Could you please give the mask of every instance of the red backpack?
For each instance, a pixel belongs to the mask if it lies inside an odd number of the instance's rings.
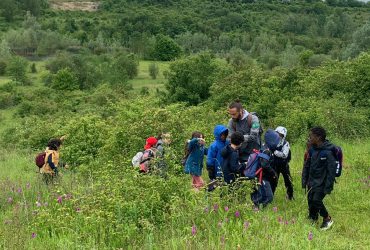
[[[39,153],[36,157],[35,161],[37,166],[40,168],[42,168],[45,163],[45,160],[46,152],[41,152],[43,153]]]

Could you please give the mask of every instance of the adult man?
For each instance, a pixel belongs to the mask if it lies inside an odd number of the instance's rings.
[[[262,141],[261,136],[263,132],[263,129],[258,117],[255,113],[250,113],[242,108],[242,105],[239,99],[235,99],[229,106],[229,114],[231,115],[231,119],[229,120],[228,127],[229,134],[230,138],[234,132],[238,131],[242,133],[244,137],[244,141],[242,146],[239,150],[239,159],[244,162],[247,161],[250,154],[253,153],[253,149],[259,149],[262,145]]]

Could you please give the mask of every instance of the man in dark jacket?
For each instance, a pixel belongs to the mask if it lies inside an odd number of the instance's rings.
[[[328,229],[333,223],[333,222],[323,202],[326,195],[331,193],[335,180],[336,166],[334,156],[335,145],[326,140],[326,132],[324,128],[320,126],[312,128],[309,134],[310,142],[311,146],[310,153],[304,165],[302,173],[302,188],[306,188],[308,185],[308,195],[309,219],[312,219],[316,225],[318,222],[318,215],[323,216],[323,222],[320,228],[324,230]],[[321,153],[322,149],[326,151],[326,157],[322,157]]]
[[[228,124],[228,128],[229,136],[231,137],[233,133],[237,131],[242,133],[244,137],[243,143],[239,150],[239,155],[240,161],[246,162],[250,154],[253,153],[253,149],[260,149],[262,145],[261,137],[263,132],[262,126],[260,123],[258,116],[254,113],[249,113],[247,110],[243,109],[242,105],[239,99],[237,99],[229,105],[229,113],[231,117]]]

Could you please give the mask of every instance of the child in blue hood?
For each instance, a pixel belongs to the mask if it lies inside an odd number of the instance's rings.
[[[229,145],[229,141],[226,139],[228,135],[228,130],[226,126],[222,125],[217,125],[214,129],[214,134],[215,140],[210,146],[208,150],[207,159],[207,169],[210,182],[214,181],[216,178],[220,178],[222,174],[221,164],[222,164],[223,159],[221,156],[221,151],[225,146]]]

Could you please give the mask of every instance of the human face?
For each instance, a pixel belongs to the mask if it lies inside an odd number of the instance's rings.
[[[171,143],[170,134],[168,133],[166,134],[162,134],[162,141],[168,145],[172,144]]]
[[[322,144],[319,142],[321,142],[320,137],[317,136],[311,132],[309,134],[309,142],[311,146],[318,146]]]
[[[281,139],[285,138],[284,137],[284,135],[278,132],[277,132]]]
[[[220,137],[222,141],[225,141],[227,137],[227,131],[226,131],[222,133],[221,133]]]
[[[234,122],[238,122],[242,117],[243,111],[242,109],[238,111],[236,107],[234,108],[229,109],[229,113]]]

